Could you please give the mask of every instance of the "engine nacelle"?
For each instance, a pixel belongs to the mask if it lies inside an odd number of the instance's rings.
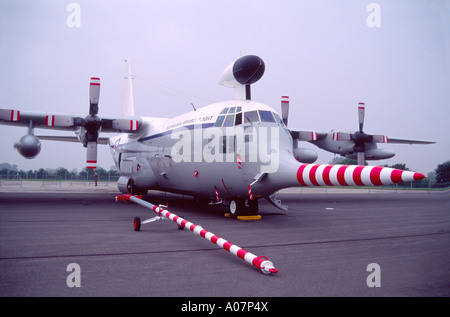
[[[313,163],[317,160],[318,156],[316,152],[310,149],[302,148],[295,148],[293,151],[295,159],[300,162],[310,164],[308,163]]]
[[[376,149],[370,149],[365,151],[365,160],[382,160],[391,158],[396,155],[395,154],[394,152],[387,150],[375,148]],[[353,159],[357,160],[357,155],[358,154],[355,153],[351,154],[345,155],[346,158]]]
[[[118,188],[122,193],[133,194],[146,194],[148,190],[156,186],[156,179],[150,165],[147,160],[141,157],[137,157],[132,160],[132,164],[131,177],[121,176],[118,181]]]
[[[35,136],[31,134],[29,134],[22,137],[19,142],[15,143],[14,146],[22,156],[28,159],[32,159],[36,157],[40,152],[41,148],[41,144],[39,139]]]
[[[117,182],[117,184],[118,188],[121,193],[126,194],[131,194],[128,191],[127,185],[130,178],[125,176],[120,176]]]
[[[264,62],[260,57],[253,55],[248,55],[240,58],[236,60],[227,67],[223,72],[219,83],[226,87],[233,88],[238,87],[242,85],[250,85],[258,81],[263,75],[265,70],[265,66]]]

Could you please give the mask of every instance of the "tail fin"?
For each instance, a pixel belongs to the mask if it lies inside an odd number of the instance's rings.
[[[126,116],[134,116],[134,103],[133,94],[132,81],[131,66],[131,62],[129,58],[127,58],[126,60],[125,58],[126,66],[125,87],[124,101],[123,110],[123,115]]]

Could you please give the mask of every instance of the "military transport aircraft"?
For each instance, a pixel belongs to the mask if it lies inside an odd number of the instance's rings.
[[[173,118],[142,117],[134,114],[131,67],[127,61],[125,100],[123,114],[119,116],[98,115],[99,106],[100,80],[97,76],[90,79],[90,99],[89,116],[40,112],[24,112],[13,109],[0,109],[0,123],[27,127],[28,131],[14,146],[23,157],[34,158],[39,154],[41,146],[40,139],[79,142],[87,149],[86,163],[88,168],[97,168],[97,144],[106,144],[110,149],[115,163],[121,175],[118,181],[118,188],[122,193],[141,194],[151,189],[185,194],[200,198],[211,199],[214,204],[227,203],[233,217],[245,213],[256,214],[258,210],[258,199],[265,198],[281,209],[286,209],[273,195],[280,189],[297,186],[375,186],[424,179],[424,174],[376,166],[312,164],[318,156],[311,150],[298,148],[298,140],[317,142],[321,136],[314,132],[287,129],[287,111],[280,116],[271,106],[251,100],[251,86],[263,76],[266,67],[260,56],[248,55],[237,59],[225,69],[220,80],[220,84],[235,89],[235,99],[212,104]],[[75,136],[34,136],[34,128],[75,131]],[[116,133],[111,138],[100,137],[100,133]]]

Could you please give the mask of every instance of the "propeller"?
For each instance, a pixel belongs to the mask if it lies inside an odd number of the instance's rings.
[[[288,122],[289,110],[289,96],[282,96],[281,99],[281,105],[282,119],[285,125],[287,126]]]
[[[353,149],[357,154],[357,165],[364,165],[365,155],[366,143],[376,142],[377,143],[387,143],[388,139],[385,135],[374,135],[366,134],[363,130],[364,126],[365,110],[365,104],[361,102],[358,105],[358,112],[359,130],[352,134],[344,133],[333,133],[333,140],[338,141],[353,141],[354,143]]]
[[[90,100],[89,115],[85,119],[83,125],[86,131],[85,133],[86,147],[87,148],[86,159],[87,169],[95,169],[97,166],[97,143],[102,125],[102,121],[97,115],[99,109],[98,107],[100,91],[100,78],[96,77],[91,77],[90,82],[90,87],[89,94]]]
[[[373,142],[373,136],[368,134],[364,133],[363,129],[364,125],[365,109],[365,103],[359,103],[358,106],[359,131],[357,131],[350,136],[350,140],[354,141],[354,149],[357,153],[357,159],[358,165],[364,165],[365,157],[365,142]]]

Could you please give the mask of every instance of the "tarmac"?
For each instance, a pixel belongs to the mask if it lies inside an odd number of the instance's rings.
[[[115,183],[100,183],[97,187],[90,183],[76,183],[64,182],[50,184],[38,182],[0,183],[0,297],[95,296],[176,297],[182,300],[196,297],[241,299],[252,298],[324,296],[378,297],[382,296],[429,297],[450,296],[450,191],[381,190],[377,189],[297,188],[280,191],[277,195],[289,209],[286,213],[260,200],[260,220],[241,221],[224,217],[227,207],[197,204],[189,197],[151,191],[144,199],[154,204],[168,204],[168,210],[256,255],[268,257],[280,272],[267,275],[248,263],[187,230],[178,230],[177,225],[168,220],[142,225],[140,233],[133,230],[133,220],[136,215],[144,219],[154,216],[153,212],[133,203],[115,202],[115,195],[119,194]]]

